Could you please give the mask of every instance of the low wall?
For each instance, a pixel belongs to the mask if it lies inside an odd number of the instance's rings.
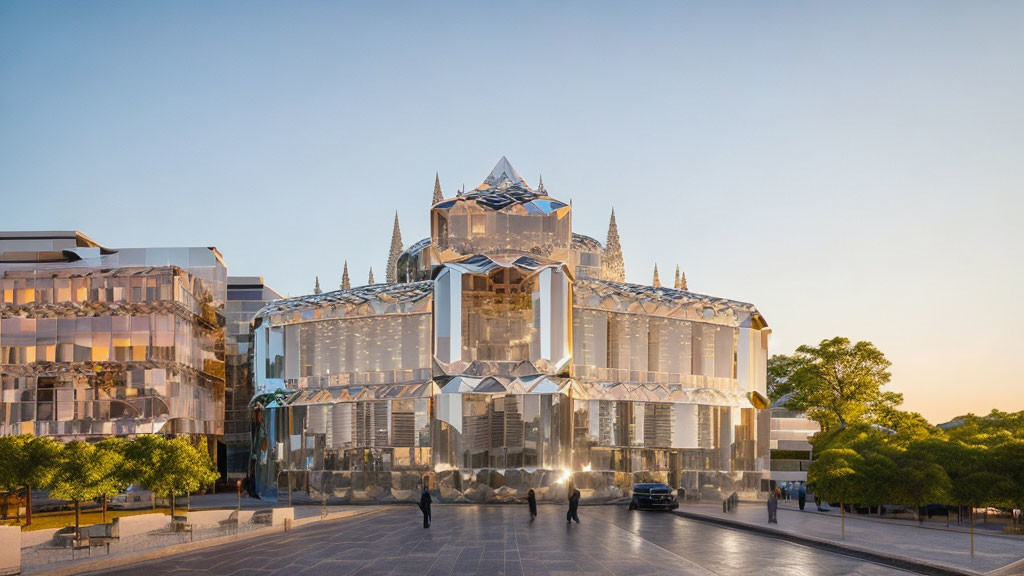
[[[274,508],[272,511],[272,520],[271,525],[279,525],[284,523],[286,519],[290,521],[294,521],[294,508]]]
[[[21,526],[0,526],[0,574],[4,575],[13,574],[19,574],[21,571]]]
[[[186,513],[187,521],[195,527],[219,526],[221,522],[229,519],[237,511],[230,509],[222,509],[220,510],[212,510],[194,511]],[[242,510],[237,513],[239,525],[243,525],[251,521],[254,511],[250,510]]]
[[[118,535],[120,539],[124,539],[128,537],[140,535],[145,533],[168,528],[170,521],[170,517],[161,513],[151,513],[138,515],[118,517],[114,520],[118,525]]]
[[[25,548],[51,542],[55,533],[60,529],[58,528],[29,531],[23,532],[21,536],[21,547]]]

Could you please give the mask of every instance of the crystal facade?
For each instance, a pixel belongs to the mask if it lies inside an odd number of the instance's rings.
[[[524,497],[531,487],[541,499],[564,498],[569,478],[588,500],[608,500],[627,494],[635,481],[660,481],[688,489],[757,490],[767,461],[767,438],[759,437],[757,407],[764,407],[768,327],[754,305],[672,289],[623,283],[617,227],[611,222],[612,253],[595,239],[571,232],[571,207],[528,185],[504,157],[478,188],[449,198],[436,198],[430,210],[431,237],[415,243],[397,257],[396,284],[375,285],[273,302],[254,319],[257,441],[253,456],[259,465],[256,490],[269,497],[289,489],[332,501],[415,500],[424,481],[442,501],[506,501]]]
[[[224,305],[226,297],[226,268],[216,248],[106,249],[78,232],[0,233],[0,363],[0,434],[36,434],[67,440],[150,433],[185,434],[208,439],[210,450],[224,432]]]
[[[261,277],[229,276],[227,280],[227,300],[225,308],[225,397],[223,474],[228,480],[241,479],[254,473],[250,468],[251,440],[251,424],[249,403],[254,393],[254,385],[252,371],[252,344],[251,321],[254,315],[270,301],[281,299],[281,295],[266,285]]]

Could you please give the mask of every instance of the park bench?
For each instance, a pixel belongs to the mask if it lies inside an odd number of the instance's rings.
[[[188,520],[186,516],[172,516],[171,525],[171,531],[178,533],[189,532],[190,540],[194,538],[193,526]]]

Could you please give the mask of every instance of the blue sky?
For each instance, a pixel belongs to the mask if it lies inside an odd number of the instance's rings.
[[[693,291],[757,303],[773,328],[776,353],[836,335],[872,340],[894,363],[892,389],[906,393],[906,405],[936,422],[969,410],[1024,409],[1024,332],[1015,325],[1024,269],[1024,105],[1024,4],[1017,2],[438,3],[0,2],[0,229],[79,229],[107,246],[217,245],[234,275],[261,275],[284,294],[308,293],[317,274],[325,287],[337,285],[346,258],[354,280],[363,281],[371,264],[381,278],[396,208],[407,245],[429,234],[428,209],[435,170],[447,194],[479,183],[502,154],[533,184],[540,172],[551,195],[574,202],[574,229],[604,240],[610,208],[615,207],[630,281],[648,283],[656,261],[665,279],[680,263]]]

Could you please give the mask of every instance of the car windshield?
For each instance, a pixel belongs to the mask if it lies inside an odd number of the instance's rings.
[[[671,489],[666,485],[655,485],[650,488],[650,492],[656,494],[667,494],[671,493]]]
[[[651,488],[648,486],[635,486],[633,490],[634,493],[639,494],[648,494],[651,492]]]

